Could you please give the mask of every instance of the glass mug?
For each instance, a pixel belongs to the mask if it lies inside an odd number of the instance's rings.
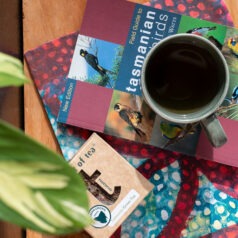
[[[186,124],[199,122],[205,130],[209,140],[214,147],[219,147],[226,143],[227,137],[219,121],[214,114],[216,110],[224,100],[228,90],[229,84],[229,70],[225,58],[217,47],[211,42],[203,37],[186,33],[182,33],[167,37],[159,42],[150,50],[145,59],[142,69],[141,85],[144,98],[154,112],[163,118],[172,122]]]

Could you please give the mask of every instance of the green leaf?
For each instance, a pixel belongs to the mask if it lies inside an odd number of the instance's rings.
[[[20,86],[29,81],[25,76],[24,74],[22,62],[18,59],[16,58],[0,52],[0,87],[11,86]]]
[[[91,223],[91,219],[88,213],[89,206],[85,183],[78,173],[59,155],[48,149],[24,134],[23,132],[15,128],[0,120],[0,219],[16,224],[22,227],[50,234],[64,234],[76,232],[82,229]]]

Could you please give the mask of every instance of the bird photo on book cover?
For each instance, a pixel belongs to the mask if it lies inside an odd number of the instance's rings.
[[[73,57],[72,62],[68,76],[69,78],[79,80],[106,87],[110,88],[114,87],[122,55],[124,47],[120,45],[113,43],[81,35],[79,35],[77,40]]]

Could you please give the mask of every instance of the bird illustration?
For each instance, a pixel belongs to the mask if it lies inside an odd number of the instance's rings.
[[[120,117],[126,122],[127,122],[140,137],[145,135],[145,134],[139,126],[141,124],[143,116],[142,116],[141,112],[133,110],[133,109],[128,106],[120,104],[121,103],[116,103],[114,106],[114,110],[118,112]]]
[[[107,69],[106,69],[99,65],[99,61],[97,56],[92,54],[85,50],[81,49],[80,52],[80,56],[82,56],[91,67],[95,70],[102,76],[106,76],[107,73],[113,73],[113,72]]]
[[[233,54],[238,57],[238,43],[235,38],[232,37],[228,39],[227,45],[230,50],[231,50],[232,54]]]
[[[233,104],[236,104],[238,99],[238,86],[235,86],[232,92],[231,100]]]
[[[173,123],[167,122],[162,121],[160,124],[160,127],[162,134],[168,141],[164,147],[166,148],[166,147],[179,141],[184,138],[188,135],[194,134],[196,130],[196,127],[198,123],[190,123],[188,124],[184,127],[181,126]]]
[[[162,121],[160,124],[160,128],[163,136],[168,139],[173,139],[177,138],[183,129],[181,126],[171,123],[169,123]]]
[[[187,33],[189,33],[201,36],[205,36],[211,31],[212,31],[216,29],[216,26],[211,26],[213,27],[199,27],[188,30]]]

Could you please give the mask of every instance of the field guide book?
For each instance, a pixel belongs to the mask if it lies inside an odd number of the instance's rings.
[[[88,0],[82,26],[78,36],[61,106],[57,121],[75,126],[150,145],[224,163],[232,164],[238,157],[238,74],[238,30],[234,28],[165,11],[126,1],[116,0],[112,1],[108,0]],[[178,33],[184,33],[200,35],[213,42],[223,53],[228,63],[230,71],[230,87],[226,98],[217,112],[220,121],[228,137],[228,143],[220,148],[213,148],[199,125],[184,125],[172,123],[157,116],[147,105],[143,98],[140,86],[140,79],[143,62],[148,51],[158,42],[166,37]]]

